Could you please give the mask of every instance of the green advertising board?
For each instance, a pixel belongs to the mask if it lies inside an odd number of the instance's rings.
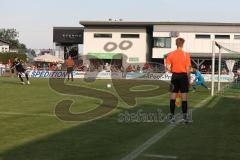
[[[90,52],[92,53],[88,53],[87,57],[89,58],[87,59],[122,59],[122,54],[118,53],[94,53]]]
[[[139,62],[139,58],[137,57],[129,57],[129,62]]]

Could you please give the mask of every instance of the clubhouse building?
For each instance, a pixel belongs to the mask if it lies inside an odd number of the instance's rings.
[[[185,39],[186,41],[184,50],[190,53],[194,64],[200,67],[203,64],[210,64],[212,55],[212,44],[213,40],[224,43],[236,43],[240,45],[240,23],[215,23],[193,22],[140,22],[116,20],[111,20],[107,21],[79,21],[83,28],[78,28],[82,36],[78,35],[78,41],[73,43],[74,45],[83,44],[83,51],[82,55],[84,63],[88,63],[92,61],[101,60],[109,63],[110,60],[115,61],[114,63],[119,63],[125,66],[129,63],[137,63],[156,62],[164,63],[164,58],[166,54],[176,49],[175,42],[176,38],[181,37]],[[238,58],[233,55],[222,55],[231,58]],[[71,45],[71,44],[64,40],[64,44]],[[61,46],[60,42],[57,46]]]

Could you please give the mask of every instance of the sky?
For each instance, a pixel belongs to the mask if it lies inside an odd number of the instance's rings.
[[[116,19],[122,19],[126,21],[179,21],[222,22],[240,22],[240,1],[238,0],[0,0],[0,28],[15,28],[19,33],[19,40],[27,45],[28,48],[36,49],[45,48],[53,48],[52,35],[53,26],[69,26],[76,27],[80,26],[79,21],[82,20],[108,20],[109,18]]]

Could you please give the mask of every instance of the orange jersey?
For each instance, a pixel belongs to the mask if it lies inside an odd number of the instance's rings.
[[[66,62],[66,66],[69,67],[74,67],[74,61],[71,59],[67,59]]]
[[[174,73],[187,73],[187,68],[191,66],[191,61],[190,54],[180,50],[177,50],[172,52],[167,55],[166,64],[171,66],[171,72]]]

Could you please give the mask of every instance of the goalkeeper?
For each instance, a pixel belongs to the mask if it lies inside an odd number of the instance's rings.
[[[192,69],[193,71],[194,76],[195,74],[195,81],[194,79],[195,84],[192,85],[193,91],[194,93],[196,91],[197,87],[198,86],[202,86],[206,89],[211,89],[209,88],[208,87],[205,83],[205,82],[204,78],[200,72],[195,65]]]

